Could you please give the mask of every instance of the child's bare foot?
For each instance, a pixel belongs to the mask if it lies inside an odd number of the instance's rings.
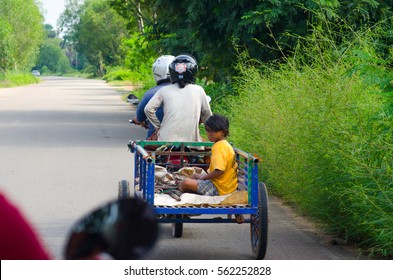
[[[235,219],[238,224],[241,224],[245,222],[244,216],[241,214],[235,214]]]

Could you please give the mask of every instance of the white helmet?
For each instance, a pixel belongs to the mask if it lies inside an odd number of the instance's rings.
[[[175,57],[171,55],[163,55],[156,59],[156,60],[153,64],[152,68],[155,81],[157,82],[164,79],[169,79],[169,68],[168,70],[169,65],[174,59]]]

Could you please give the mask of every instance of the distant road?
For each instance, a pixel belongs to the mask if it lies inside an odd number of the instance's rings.
[[[143,139],[146,131],[139,127],[130,125],[128,121],[134,114],[135,107],[123,102],[119,93],[112,89],[103,81],[71,78],[43,77],[43,82],[36,85],[7,89],[0,89],[0,186],[17,202],[22,206],[24,211],[40,231],[47,245],[56,258],[61,258],[61,251],[70,226],[80,217],[100,204],[116,197],[118,180],[130,178],[132,169],[131,154],[127,150],[127,144],[130,139]]]
[[[18,203],[40,233],[45,243],[55,258],[62,259],[61,251],[71,225],[80,217],[100,204],[111,199],[116,199],[118,181],[122,179],[130,179],[132,170],[131,154],[127,150],[128,139],[144,139],[145,130],[128,124],[128,119],[134,115],[135,108],[121,100],[120,94],[102,81],[71,78],[43,77],[43,82],[35,85],[9,89],[0,89],[0,186],[12,199]],[[146,259],[251,259],[249,224],[184,224],[183,238],[172,238],[170,224],[161,224],[160,241]],[[284,205],[276,197],[270,197],[269,205],[270,209],[269,241],[266,259],[286,260],[317,259],[357,259],[357,254],[340,247],[330,245],[307,221],[293,214],[292,210]]]

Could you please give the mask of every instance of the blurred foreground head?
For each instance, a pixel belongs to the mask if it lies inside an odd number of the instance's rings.
[[[153,209],[143,200],[135,198],[129,198],[109,203],[94,211],[77,222],[72,229],[70,233],[69,240],[65,248],[65,259],[98,259],[103,255],[109,255],[109,258],[122,260],[131,259],[139,259],[152,248],[156,241],[158,236],[158,225],[156,221],[156,216]]]

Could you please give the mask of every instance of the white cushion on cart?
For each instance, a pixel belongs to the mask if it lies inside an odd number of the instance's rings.
[[[181,201],[177,201],[173,198],[166,194],[154,194],[154,205],[159,206],[168,206],[191,205],[209,205],[213,206],[228,205],[244,205],[248,203],[244,200],[244,196],[248,192],[241,192],[235,192],[230,194],[219,196],[208,196],[189,193],[185,193],[181,195]],[[230,197],[236,198],[229,203],[231,201]]]

